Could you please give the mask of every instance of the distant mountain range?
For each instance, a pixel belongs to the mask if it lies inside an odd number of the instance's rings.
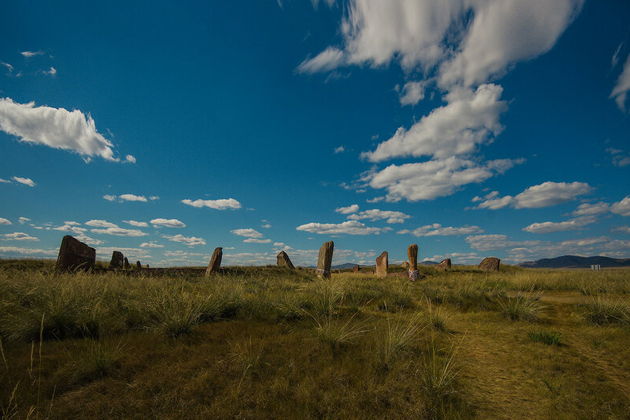
[[[603,268],[608,267],[630,267],[630,258],[623,259],[619,259],[601,256],[584,257],[578,256],[565,255],[559,257],[526,262],[519,264],[520,267],[535,268],[588,268],[592,265],[599,265]]]

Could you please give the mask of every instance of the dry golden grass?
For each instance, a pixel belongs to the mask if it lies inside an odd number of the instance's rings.
[[[598,272],[523,270],[508,267],[500,273],[482,273],[467,267],[444,273],[423,267],[426,278],[412,284],[403,277],[375,278],[368,273],[341,273],[324,282],[303,271],[251,268],[209,279],[188,276],[168,277],[126,276],[122,274],[53,275],[46,264],[10,263],[0,265],[0,414],[4,418],[426,418],[560,418],[626,418],[630,408],[630,327],[627,320],[630,269]]]

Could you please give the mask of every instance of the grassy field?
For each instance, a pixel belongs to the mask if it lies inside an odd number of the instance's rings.
[[[50,263],[1,261],[0,270],[0,418],[328,418],[373,419],[430,418],[463,419],[628,419],[630,411],[630,270],[576,271],[525,270],[506,266],[498,273],[483,273],[463,266],[445,274],[423,266],[425,278],[412,284],[399,274],[380,280],[368,273],[336,273],[331,280],[318,280],[307,270],[291,271],[274,267],[250,268],[209,278],[186,275],[163,277],[117,274],[54,274]]]

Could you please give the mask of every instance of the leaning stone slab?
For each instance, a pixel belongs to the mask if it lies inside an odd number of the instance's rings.
[[[356,273],[360,272],[360,266],[358,265],[354,265],[353,268],[353,272]]]
[[[414,281],[418,279],[419,275],[417,264],[418,250],[418,244],[412,244],[408,246],[408,255],[409,263],[408,272],[408,276],[411,281]]]
[[[377,277],[382,278],[388,277],[387,276],[388,270],[388,251],[383,251],[380,256],[376,258],[376,268],[375,272]]]
[[[437,270],[443,271],[450,270],[451,268],[451,259],[449,258],[442,260],[436,267]]]
[[[123,262],[123,267],[125,270],[129,270],[131,267],[127,257],[124,257]]]
[[[288,255],[285,251],[280,251],[277,255],[277,265],[279,266],[286,267],[290,269],[295,269],[295,268],[290,259]]]
[[[478,267],[481,270],[489,272],[494,272],[499,271],[500,267],[500,260],[499,258],[491,257],[487,257],[482,260]]]
[[[316,272],[318,277],[327,279],[331,277],[331,266],[334,248],[334,241],[330,241],[324,243],[320,248],[319,252]]]
[[[96,257],[95,249],[69,235],[63,237],[60,247],[56,267],[56,271],[76,271],[80,270],[87,271],[93,269],[95,265]]]
[[[210,261],[206,270],[205,275],[208,276],[219,271],[221,265],[222,255],[222,247],[216,247],[211,257]]]
[[[136,264],[136,268],[140,270],[141,268],[142,270],[142,266],[139,260],[138,262],[137,260]]]
[[[110,269],[119,269],[123,268],[124,260],[124,255],[119,251],[113,251],[111,259],[109,266]]]

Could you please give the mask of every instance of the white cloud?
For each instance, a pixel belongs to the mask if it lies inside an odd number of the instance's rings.
[[[44,53],[44,52],[40,50],[38,51],[24,51],[20,52],[21,55],[26,58],[29,58],[40,55],[43,55]]]
[[[24,185],[26,185],[30,187],[34,187],[36,184],[32,179],[24,177],[20,177],[14,176],[12,178],[14,181]]]
[[[233,198],[226,199],[208,200],[199,199],[195,200],[185,199],[180,202],[190,206],[198,208],[206,207],[219,210],[234,209],[241,209],[241,203]]]
[[[474,235],[466,237],[466,240],[473,249],[481,251],[495,250],[500,249],[505,249],[518,246],[523,247],[539,245],[542,241],[515,241],[509,240],[507,236],[502,234],[486,234],[484,235]]]
[[[99,234],[104,234],[117,236],[132,237],[138,237],[147,236],[147,233],[144,232],[137,229],[130,229],[122,228],[115,226],[117,227],[110,227],[99,229],[91,229],[91,232]]]
[[[411,216],[399,211],[387,211],[376,209],[371,209],[352,214],[347,218],[350,220],[369,220],[371,221],[386,220],[386,223],[392,224],[397,223],[404,223],[405,220],[411,218]]]
[[[179,228],[183,228],[187,226],[182,222],[177,219],[170,219],[158,218],[150,221],[151,224],[155,227]]]
[[[344,64],[344,55],[342,51],[337,48],[329,47],[314,57],[305,60],[297,67],[297,71],[301,73],[314,73],[322,71],[329,71]]]
[[[0,183],[11,183],[11,181],[6,179],[0,178]]]
[[[262,238],[263,234],[251,228],[244,228],[240,229],[235,229],[230,231],[235,235],[244,237],[249,238]]]
[[[131,220],[123,220],[123,222],[128,224],[132,226],[139,227],[148,227],[148,223],[139,221]]]
[[[404,229],[398,232],[400,234],[411,234],[417,237],[436,236],[452,236],[479,233],[483,233],[483,230],[478,226],[449,227],[445,227],[435,222],[434,224],[423,226],[413,230]]]
[[[630,56],[629,54],[626,60],[622,71],[617,80],[616,84],[613,89],[610,95],[610,98],[613,98],[620,110],[625,112],[626,108],[625,105],[628,91],[630,90]]]
[[[580,229],[582,227],[597,222],[596,218],[592,216],[584,216],[560,222],[545,222],[533,223],[522,229],[524,231],[532,233],[547,233],[565,231]]]
[[[493,76],[501,74],[514,63],[535,57],[548,51],[581,8],[582,0],[530,0],[526,2],[518,0],[491,0],[479,1],[445,0],[436,1],[400,0],[379,1],[363,0],[351,0],[347,8],[348,12],[341,22],[343,44],[341,48],[330,46],[313,58],[303,61],[298,67],[298,71],[309,73],[331,70],[341,66],[368,64],[372,66],[383,66],[396,59],[407,72],[419,67],[426,72],[438,67],[440,84],[445,85],[483,83]]]
[[[150,241],[148,242],[144,242],[139,245],[142,248],[164,248],[164,245],[159,244],[154,241]]]
[[[580,204],[577,208],[572,214],[576,216],[582,216],[595,215],[602,214],[607,212],[611,209],[608,203],[602,202],[598,202],[596,203],[584,203]]]
[[[161,197],[157,196],[153,195],[154,196],[150,196],[149,199],[149,200],[154,201],[159,199]]]
[[[626,154],[623,150],[612,148],[608,148],[604,150],[612,155],[612,163],[614,166],[623,167],[630,165],[630,155]]]
[[[143,202],[147,202],[147,198],[146,197],[142,195],[128,194],[122,194],[117,197],[121,200],[124,201]]]
[[[402,106],[409,105],[415,105],[419,102],[424,98],[424,91],[426,86],[426,82],[422,81],[411,81],[406,83],[405,84],[400,93],[399,101]]]
[[[130,163],[134,163],[134,165],[137,161],[136,159],[133,155],[129,155],[129,154],[125,156],[125,160]]]
[[[27,241],[39,241],[39,238],[31,236],[25,233],[21,232],[13,232],[15,233],[11,233],[2,235],[5,241],[6,240]]]
[[[309,223],[298,226],[295,230],[313,233],[331,235],[336,234],[363,235],[378,234],[392,230],[389,228],[368,227],[361,222],[353,221],[347,221],[337,224]]]
[[[119,227],[115,224],[107,221],[106,220],[94,219],[95,220],[90,220],[85,223],[85,225],[93,227],[106,228],[115,228]]]
[[[63,108],[56,108],[45,106],[35,106],[34,102],[19,104],[8,98],[0,98],[0,130],[17,137],[24,142],[40,144],[54,148],[73,151],[87,157],[98,156],[111,161],[118,161],[114,156],[112,143],[97,132],[94,121],[90,115],[86,115],[78,110],[69,111]]]
[[[55,67],[51,66],[49,69],[49,70],[42,71],[43,74],[49,75],[55,77],[57,73],[57,71]]]
[[[552,206],[576,199],[577,196],[586,194],[592,191],[592,187],[586,183],[578,182],[565,183],[549,182],[544,183],[529,187],[519,194],[513,197],[508,195],[503,197],[491,199],[482,202],[475,208],[482,209],[489,209],[494,210],[503,208],[509,206],[519,209],[526,208],[539,208]]]
[[[5,218],[0,218],[0,225],[11,225],[12,223],[11,221]]]
[[[104,199],[108,201],[115,201],[116,199],[116,195],[104,195],[103,198]]]
[[[333,154],[338,154],[343,152],[345,151],[345,147],[343,145],[336,147],[333,152],[335,153]]]
[[[611,207],[611,212],[622,216],[630,217],[630,196],[626,196],[625,198],[618,202],[613,204]]]
[[[461,186],[473,183],[480,183],[497,174],[503,173],[514,165],[523,161],[506,159],[490,161],[480,164],[473,161],[454,157],[444,159],[398,165],[391,165],[377,172],[368,174],[364,178],[372,188],[380,189],[385,188],[387,192],[386,200],[394,202],[404,198],[410,201],[430,200],[440,197],[451,195]]]
[[[59,250],[52,249],[48,250],[42,249],[34,249],[18,247],[8,246],[6,247],[0,246],[0,254],[12,254],[29,255],[40,254],[48,256],[53,256],[57,254]]]
[[[264,244],[273,242],[270,240],[272,239],[260,239],[252,238],[248,238],[243,240],[244,243],[251,243]]]
[[[4,66],[9,72],[12,72],[14,68],[11,64],[4,62],[0,61],[0,65]]]
[[[467,155],[475,152],[479,145],[490,143],[496,135],[500,133],[502,129],[499,119],[500,114],[507,109],[507,104],[499,99],[503,90],[500,86],[492,84],[478,86],[476,91],[461,89],[447,95],[447,105],[434,109],[429,115],[425,116],[408,130],[400,127],[391,138],[379,144],[374,152],[366,152],[361,155],[374,163],[397,157],[412,157],[431,156],[437,158],[446,158],[458,155]]]
[[[630,234],[630,226],[619,226],[621,227],[614,228],[613,231],[618,232],[624,233],[626,234]]]
[[[345,207],[340,207],[335,209],[335,212],[343,214],[349,214],[357,212],[359,209],[359,205],[355,204],[352,204],[352,205]]]
[[[190,238],[180,234],[175,235],[164,235],[163,237],[169,240],[169,241],[183,243],[189,246],[206,245],[205,240],[201,238],[192,236]]]
[[[18,218],[18,220],[20,224],[24,224],[30,221],[31,221],[31,219],[26,217],[21,216],[21,217]]]

